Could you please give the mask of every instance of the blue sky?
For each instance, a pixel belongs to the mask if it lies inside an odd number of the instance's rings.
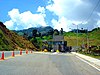
[[[50,26],[56,29],[60,30],[62,28],[65,30],[63,31],[68,31],[72,29],[75,29],[77,24],[79,28],[84,28],[84,29],[88,28],[90,30],[97,27],[100,27],[100,4],[98,4],[98,6],[96,8],[94,7],[96,6],[99,0],[0,0],[0,21],[1,21],[5,24],[8,29],[13,30],[19,30],[26,29],[32,27],[46,26]],[[90,18],[89,16],[92,11],[94,12],[92,14]],[[94,11],[92,10],[95,8],[96,9]],[[76,24],[76,25],[73,25],[73,23]],[[88,16],[89,18],[87,21]]]

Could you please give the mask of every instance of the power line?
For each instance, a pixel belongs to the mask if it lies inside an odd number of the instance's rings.
[[[88,21],[97,7],[99,6],[100,0],[98,0],[97,4],[96,5],[93,9],[89,16],[87,17],[85,21]],[[81,22],[84,23],[84,21]]]

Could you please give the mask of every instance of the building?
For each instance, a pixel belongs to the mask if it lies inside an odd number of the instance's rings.
[[[49,50],[52,49],[55,51],[58,50],[61,52],[66,52],[67,50],[67,41],[64,41],[64,36],[62,35],[55,35],[54,34],[53,39],[54,40],[48,41],[48,46]]]

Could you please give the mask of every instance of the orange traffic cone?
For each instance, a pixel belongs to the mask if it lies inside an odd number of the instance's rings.
[[[28,54],[28,50],[26,50],[26,54]]]
[[[20,50],[20,55],[22,55],[22,50]]]
[[[16,56],[15,55],[14,50],[12,53],[12,57]]]
[[[4,60],[4,52],[2,52],[1,59],[0,60]]]

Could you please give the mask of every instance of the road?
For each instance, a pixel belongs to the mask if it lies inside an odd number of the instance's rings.
[[[55,54],[47,53],[49,54],[37,53],[33,53],[31,54],[27,54],[20,56],[18,56],[14,58],[9,59],[2,61],[0,61],[0,75],[100,75],[100,71],[97,70],[86,63],[77,58],[76,56],[70,53],[64,54]]]

